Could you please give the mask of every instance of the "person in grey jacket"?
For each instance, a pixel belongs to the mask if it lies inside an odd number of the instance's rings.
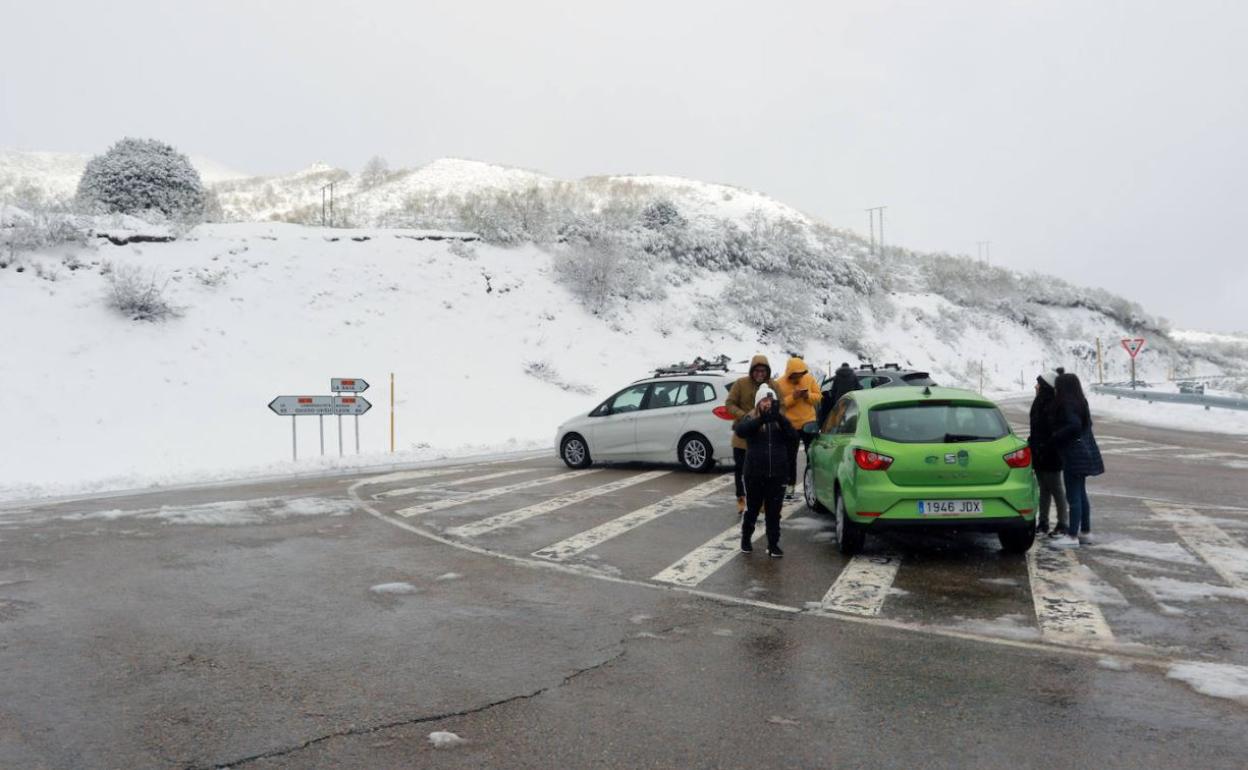
[[[1091,543],[1090,505],[1086,489],[1087,477],[1104,474],[1103,460],[1093,433],[1093,424],[1088,404],[1078,377],[1072,373],[1063,373],[1055,380],[1055,397],[1052,409],[1054,430],[1052,439],[1062,460],[1063,478],[1069,510],[1069,519],[1066,537],[1053,540],[1054,544],[1067,546]]]

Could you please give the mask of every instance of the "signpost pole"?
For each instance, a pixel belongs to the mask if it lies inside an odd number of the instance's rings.
[[[292,414],[292,461],[297,461],[297,446],[296,423],[296,416]]]
[[[1104,385],[1104,380],[1101,339],[1097,336],[1096,340],[1097,350],[1097,363],[1099,384]]]
[[[320,455],[324,457],[324,442],[323,419],[323,415],[318,415],[319,442],[320,446]]]
[[[390,375],[390,452],[394,454],[395,448],[395,417],[394,413],[395,407],[395,376],[393,372]]]
[[[343,447],[342,424],[342,416],[340,412],[337,417],[338,421],[338,435],[339,453],[340,459],[343,455]]]
[[[355,446],[355,452],[357,456],[360,452],[359,425],[359,417],[357,413],[354,417]]]
[[[1131,385],[1133,390],[1137,389],[1136,388],[1136,374],[1135,359],[1132,355],[1131,362]]]

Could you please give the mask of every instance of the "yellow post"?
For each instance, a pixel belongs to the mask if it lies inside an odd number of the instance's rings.
[[[1104,379],[1102,357],[1102,351],[1101,340],[1098,336],[1096,340],[1097,348],[1097,356],[1098,378],[1099,384],[1104,384]]]
[[[395,376],[393,372],[390,375],[390,452],[395,453]]]

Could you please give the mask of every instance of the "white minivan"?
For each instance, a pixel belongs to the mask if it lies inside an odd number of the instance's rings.
[[[588,413],[568,420],[558,428],[556,439],[557,454],[571,468],[586,468],[594,462],[629,461],[670,462],[674,459],[687,469],[696,472],[709,471],[720,458],[731,460],[731,417],[723,403],[731,386],[741,374],[696,372],[685,374],[666,374],[640,380],[612,395]]]

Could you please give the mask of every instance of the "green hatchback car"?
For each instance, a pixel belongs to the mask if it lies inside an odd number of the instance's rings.
[[[834,514],[838,549],[847,555],[861,551],[867,534],[887,529],[939,527],[968,531],[995,531],[1005,552],[1024,553],[1033,545],[1038,494],[1028,444],[1014,434],[996,404],[971,391],[938,387],[901,387],[855,391],[841,398],[820,427],[820,433],[810,445],[804,479],[805,501],[813,510]]]

